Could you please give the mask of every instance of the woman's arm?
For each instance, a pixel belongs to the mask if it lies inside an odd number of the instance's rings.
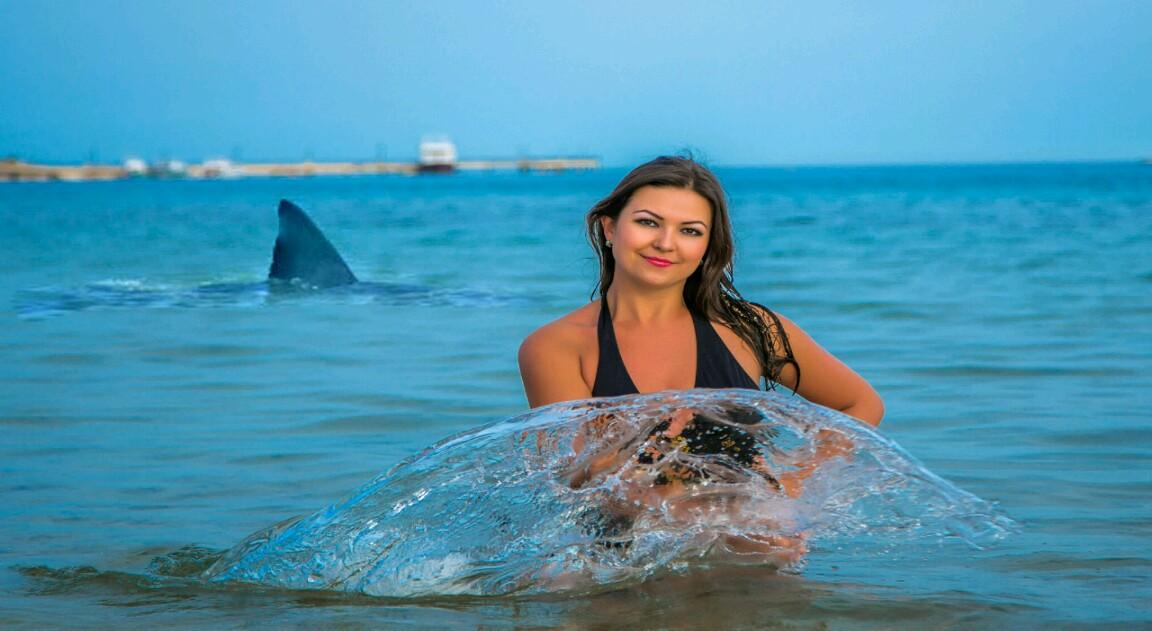
[[[816,472],[823,463],[835,457],[851,458],[854,445],[852,441],[843,435],[828,429],[822,429],[817,432],[814,440],[811,455],[795,463],[795,469],[779,473],[776,477],[784,491],[792,498],[797,498],[801,495],[804,481]],[[757,464],[763,467],[768,468],[761,455]]]
[[[798,394],[811,401],[845,413],[873,426],[878,426],[884,414],[884,405],[879,395],[866,380],[814,341],[809,335],[793,322],[777,314],[782,324],[797,363],[800,369]],[[795,389],[797,376],[794,368],[786,367],[781,376],[781,384]]]

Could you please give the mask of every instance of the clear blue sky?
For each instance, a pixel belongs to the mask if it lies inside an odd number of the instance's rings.
[[[692,147],[714,164],[814,164],[1129,159],[1152,156],[1152,0],[740,2],[592,1],[456,1],[354,2],[105,0],[0,0],[0,153],[42,162],[119,161],[126,157],[202,159],[220,156],[255,159],[412,159],[422,135],[449,134],[465,158],[592,154],[612,165],[629,165],[657,153]]]

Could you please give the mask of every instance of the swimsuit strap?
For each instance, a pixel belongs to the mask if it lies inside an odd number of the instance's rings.
[[[697,346],[697,367],[695,388],[736,388],[759,389],[759,384],[753,380],[735,358],[708,319],[692,310],[692,316],[695,329]]]
[[[611,316],[606,300],[602,298],[597,330],[599,355],[595,382],[591,393],[593,397],[603,397],[618,396],[638,393],[638,390],[627,371],[622,359],[614,332]]]

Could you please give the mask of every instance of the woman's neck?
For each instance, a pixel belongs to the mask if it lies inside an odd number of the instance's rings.
[[[680,318],[689,310],[684,302],[682,286],[665,289],[640,291],[634,288],[613,284],[608,290],[605,299],[615,322],[627,322],[632,321],[642,324],[650,324]]]

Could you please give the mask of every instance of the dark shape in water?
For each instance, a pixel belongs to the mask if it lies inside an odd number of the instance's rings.
[[[955,537],[977,547],[1013,531],[1014,524],[989,503],[959,489],[930,472],[887,439],[857,421],[795,397],[742,390],[699,390],[557,404],[448,438],[373,480],[345,501],[306,517],[287,520],[249,537],[219,559],[203,574],[209,581],[253,583],[292,589],[320,589],[395,597],[514,594],[614,588],[701,567],[759,566],[771,570],[797,571],[807,548],[845,547],[867,556]],[[686,410],[723,444],[734,436],[753,440],[737,449],[695,449],[658,431],[671,416]]]
[[[315,295],[362,298],[394,304],[486,306],[516,302],[514,297],[463,288],[444,288],[408,283],[359,281],[330,241],[301,208],[287,200],[281,200],[278,209],[279,227],[267,280],[263,282],[208,283],[191,287],[172,286],[136,280],[112,279],[89,283],[79,288],[45,287],[17,292],[16,310],[21,318],[39,318],[69,312],[106,308],[231,307],[263,305],[273,298]]]
[[[278,206],[279,230],[274,246],[269,275],[269,280],[300,281],[309,286],[322,289],[357,283],[357,279],[334,247],[304,211],[288,200],[282,199]]]

